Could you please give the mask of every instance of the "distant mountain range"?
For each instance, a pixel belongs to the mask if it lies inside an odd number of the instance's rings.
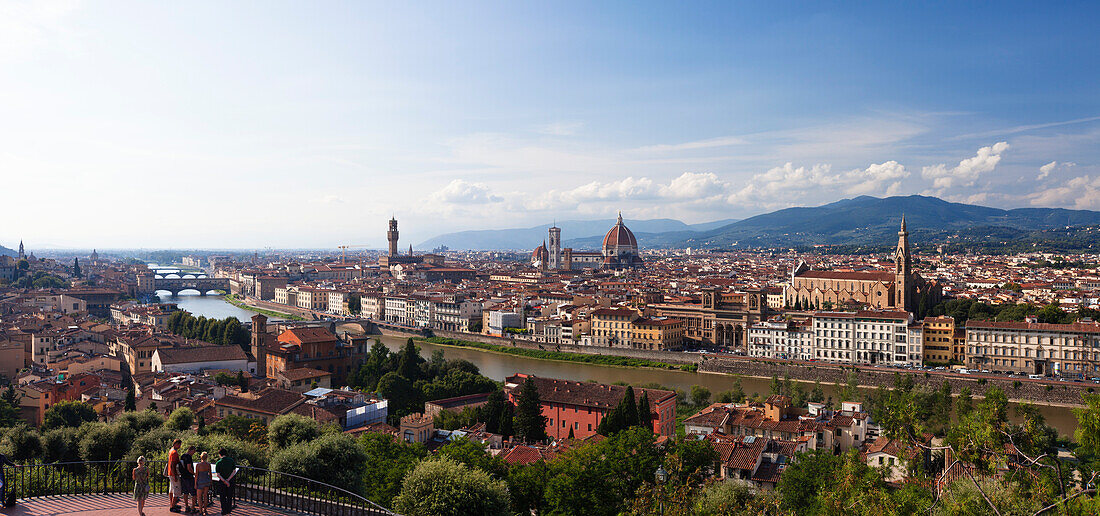
[[[0,245],[0,256],[10,256],[14,257],[18,255],[17,251]]]
[[[523,249],[537,247],[548,235],[548,229],[555,223],[547,223],[533,227],[493,230],[478,230],[464,231],[440,235],[417,244],[416,248],[429,251],[442,245],[452,249],[473,250]],[[680,232],[687,234],[709,231],[736,222],[737,218],[697,224],[687,224],[681,221],[672,219],[630,220],[624,219],[624,224],[636,233],[670,234]],[[579,247],[577,244],[589,238],[596,238],[598,244],[608,230],[616,223],[615,218],[604,220],[577,220],[559,221],[555,224],[562,229],[563,247]]]
[[[935,197],[912,195],[882,198],[862,196],[815,207],[788,208],[740,220],[726,220],[690,225],[676,220],[664,219],[624,222],[637,236],[640,246],[648,248],[723,248],[792,247],[818,245],[853,245],[860,246],[889,245],[895,242],[903,213],[913,242],[935,243],[982,242],[1004,244],[1010,241],[1042,242],[1047,239],[1075,239],[1076,247],[1090,247],[1094,238],[1100,248],[1100,234],[1091,238],[1092,232],[1074,232],[1070,235],[1052,233],[1071,227],[1100,224],[1100,212],[1057,208],[1022,208],[1007,210],[945,201]],[[454,249],[472,249],[476,250],[534,248],[546,238],[547,224],[530,228],[497,230],[467,231],[438,236],[419,245],[420,249],[430,249],[442,244]],[[615,222],[611,220],[561,222],[563,246],[581,249],[598,249],[606,232]]]

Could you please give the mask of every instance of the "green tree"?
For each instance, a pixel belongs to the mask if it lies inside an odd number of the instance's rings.
[[[956,417],[960,418],[970,413],[973,409],[973,400],[970,387],[963,387],[954,402]]]
[[[247,379],[244,375],[243,371],[238,371],[237,373],[236,382],[242,393],[247,393],[249,390],[249,384]]]
[[[1077,444],[1076,455],[1082,462],[1084,471],[1092,472],[1100,470],[1100,394],[1083,394],[1084,407],[1072,409],[1079,423],[1074,435]]]
[[[439,448],[438,455],[449,458],[468,467],[479,469],[489,474],[495,479],[504,479],[507,475],[507,465],[500,456],[491,455],[482,443],[463,438],[458,438]]]
[[[769,395],[778,395],[783,394],[783,386],[781,382],[777,376],[773,375],[771,378],[769,385]]]
[[[501,417],[505,409],[504,406],[508,403],[503,392],[498,389],[490,393],[485,404],[482,407],[482,418],[486,425],[485,430],[490,433],[499,433]]]
[[[532,377],[528,376],[521,387],[517,398],[514,428],[517,437],[527,442],[540,442],[547,439],[546,431],[547,417],[543,415],[539,393],[536,385]]]
[[[400,352],[398,373],[411,382],[415,382],[420,376],[420,370],[419,365],[423,360],[420,356],[418,351],[415,346],[413,340],[409,338],[404,349]]]
[[[98,415],[90,405],[75,401],[61,401],[48,408],[44,414],[43,419],[42,429],[47,430],[55,428],[68,427],[78,427],[87,422],[95,421],[98,419]]]
[[[229,435],[242,440],[248,439],[250,430],[252,425],[256,420],[236,415],[228,415],[209,426],[209,432]]]
[[[460,507],[462,514],[473,516],[504,516],[509,514],[510,500],[506,484],[502,481],[494,480],[484,471],[468,468],[448,458],[424,460],[404,479],[400,493],[394,500],[394,510],[407,516],[433,516],[443,514],[452,514]]]
[[[286,448],[301,443],[311,441],[321,436],[320,428],[316,420],[296,414],[286,414],[276,417],[267,428],[267,437],[269,445],[276,449]]]
[[[398,420],[402,417],[418,411],[419,404],[417,394],[412,383],[405,377],[394,371],[386,374],[378,381],[377,391],[381,396],[389,401],[389,411],[391,420]]]
[[[651,430],[653,429],[652,418],[653,414],[650,401],[648,397],[648,391],[644,391],[639,399],[637,407],[638,415],[638,426]]]
[[[136,395],[134,386],[132,384],[128,386],[124,406],[124,410],[128,412],[136,411]]]
[[[41,449],[41,459],[45,462],[57,462],[70,461],[79,456],[79,450],[77,440],[77,429],[68,427],[54,429],[42,433],[40,441]]]
[[[515,417],[515,413],[514,406],[510,403],[506,403],[500,418],[499,433],[504,439],[509,439],[515,435],[514,429]]]
[[[539,460],[533,464],[512,466],[508,470],[507,484],[511,500],[512,514],[547,514],[547,503],[545,497],[545,487],[551,476],[550,466],[544,461]]]
[[[698,385],[693,385],[690,390],[690,395],[693,405],[700,407],[709,404],[712,394],[710,390],[705,387]]]
[[[174,410],[170,415],[165,423],[165,426],[170,429],[178,431],[189,431],[195,422],[195,414],[189,407],[181,407]]]
[[[86,462],[119,460],[124,458],[126,454],[131,448],[135,438],[135,433],[130,426],[117,423],[109,424],[98,422],[83,424],[77,431],[78,447],[81,460]]]
[[[24,462],[35,458],[39,455],[41,448],[41,443],[39,434],[33,429],[24,424],[20,424],[3,430],[2,436],[0,436],[0,452],[17,462]]]
[[[655,444],[656,438],[653,432],[638,428],[618,432],[600,443],[584,445],[568,450],[551,463],[552,476],[546,484],[545,495],[548,513],[564,515],[616,515],[625,510],[639,488],[652,478],[661,462],[661,454]]]
[[[165,420],[158,412],[148,410],[137,412],[138,411],[125,412],[117,417],[116,422],[130,427],[136,435],[142,435],[162,426]]]
[[[421,442],[407,445],[391,435],[379,433],[365,433],[359,440],[358,444],[365,454],[362,492],[365,497],[375,502],[388,507],[392,505],[393,498],[400,492],[402,479],[414,468],[419,461],[427,456],[427,450]]]
[[[366,468],[367,454],[354,438],[345,434],[326,434],[314,439],[297,443],[276,451],[270,460],[271,468],[277,471],[293,474],[356,492],[360,490]]]
[[[74,259],[73,272],[73,276],[77,278],[82,278],[83,276],[79,263],[79,257],[75,258]]]

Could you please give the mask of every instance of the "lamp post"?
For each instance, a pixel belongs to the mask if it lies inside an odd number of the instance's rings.
[[[668,478],[668,473],[663,467],[663,465],[659,465],[658,469],[655,472],[655,476],[657,483],[657,492],[659,508],[659,514],[663,516],[663,486]]]

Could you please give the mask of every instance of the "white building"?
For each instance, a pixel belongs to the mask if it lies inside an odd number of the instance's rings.
[[[255,366],[249,364],[248,357],[240,347],[235,345],[215,346],[175,347],[162,347],[154,351],[152,359],[152,371],[157,372],[199,373],[203,371],[213,369],[235,371],[253,371]]]
[[[814,334],[810,325],[800,324],[790,321],[764,321],[751,326],[748,330],[748,355],[753,356],[771,358],[807,360],[814,358]]]
[[[913,315],[904,311],[878,310],[863,310],[855,312],[816,312],[813,317],[814,358],[825,361],[841,363],[901,365],[920,365],[922,349],[920,326],[910,328]]]

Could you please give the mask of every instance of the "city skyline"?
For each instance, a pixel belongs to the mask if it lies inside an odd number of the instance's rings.
[[[75,247],[325,248],[347,243],[385,247],[383,221],[396,211],[407,243],[463,229],[523,227],[563,219],[611,219],[620,208],[628,219],[674,218],[689,223],[741,218],[793,205],[814,206],[857,195],[923,194],[1000,208],[1037,206],[1100,209],[1100,98],[1095,91],[1097,48],[1089,31],[1096,5],[903,7],[879,4],[846,14],[825,6],[778,7],[699,4],[692,10],[654,4],[448,5],[329,4],[324,10],[280,2],[260,6],[196,3],[184,8],[164,5],[0,2],[0,94],[9,99],[0,115],[0,166],[5,178],[12,221],[0,228],[0,244]],[[45,195],[55,203],[50,211],[37,208]]]

